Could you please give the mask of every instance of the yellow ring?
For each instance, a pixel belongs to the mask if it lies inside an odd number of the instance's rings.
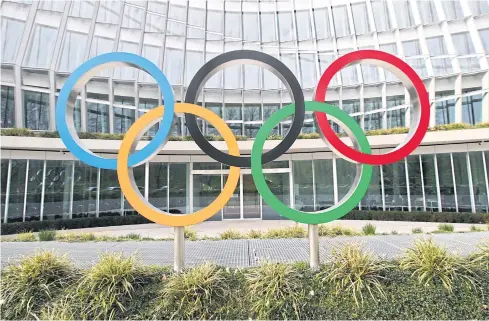
[[[153,120],[162,118],[164,110],[164,106],[160,106],[146,113],[137,120],[129,129],[125,135],[118,154],[117,167],[117,173],[121,189],[127,200],[137,212],[153,222],[169,226],[186,226],[196,224],[205,220],[211,217],[224,207],[233,194],[239,180],[240,174],[240,168],[231,166],[228,178],[220,195],[208,206],[196,212],[185,215],[173,215],[160,210],[147,202],[136,187],[135,189],[131,182],[130,173],[128,165],[128,159],[134,143]],[[240,155],[237,142],[234,135],[231,130],[223,120],[210,110],[197,105],[186,103],[175,103],[175,112],[184,113],[190,113],[200,117],[211,123],[220,133],[224,139],[228,147],[230,155],[238,156]]]

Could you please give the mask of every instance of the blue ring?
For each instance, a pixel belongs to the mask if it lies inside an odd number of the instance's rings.
[[[128,165],[132,167],[141,163],[154,154],[161,146],[165,142],[172,127],[174,114],[174,97],[171,85],[165,76],[157,66],[147,59],[134,54],[123,52],[114,52],[97,56],[80,65],[67,79],[59,95],[56,107],[56,122],[59,135],[66,147],[81,161],[94,167],[115,170],[117,169],[117,159],[108,159],[97,156],[81,147],[73,137],[70,132],[66,118],[67,103],[72,90],[82,76],[93,68],[106,63],[115,62],[120,62],[132,64],[140,68],[150,74],[157,82],[161,90],[165,103],[165,110],[161,124],[159,129],[149,144],[129,157]]]

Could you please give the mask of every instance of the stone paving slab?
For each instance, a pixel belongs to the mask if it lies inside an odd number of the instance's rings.
[[[263,239],[206,241],[185,241],[185,258],[186,266],[193,266],[208,262],[213,262],[219,265],[229,267],[246,267],[255,266],[265,261],[278,262],[291,262],[308,261],[309,257],[308,239]],[[173,241],[143,241],[70,243],[51,241],[53,242],[4,242],[0,243],[1,257],[1,267],[17,262],[22,256],[31,255],[40,250],[55,250],[62,254],[67,254],[77,267],[83,268],[88,267],[97,262],[101,254],[108,253],[121,252],[125,255],[135,254],[141,263],[149,265],[173,265]],[[397,258],[405,252],[407,248],[411,247],[417,239],[431,237],[436,243],[446,246],[448,250],[463,255],[468,255],[477,250],[477,245],[485,240],[489,240],[489,232],[476,232],[472,233],[460,233],[425,235],[384,235],[328,238],[324,237],[319,239],[320,259],[322,263],[331,259],[332,251],[339,249],[348,243],[355,242],[378,257],[389,260]]]

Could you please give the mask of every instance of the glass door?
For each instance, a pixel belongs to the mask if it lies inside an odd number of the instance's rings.
[[[240,219],[241,217],[240,196],[240,183],[238,180],[238,183],[232,196],[225,206],[223,208],[223,219]],[[228,176],[228,174],[224,174],[223,177],[223,184],[225,184],[227,180]]]
[[[243,219],[252,219],[261,218],[260,196],[257,190],[252,177],[250,174],[243,174],[242,179],[243,177],[243,182],[242,186],[243,190]]]

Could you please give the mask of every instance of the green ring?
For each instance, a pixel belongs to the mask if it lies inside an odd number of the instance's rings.
[[[281,215],[294,221],[309,224],[315,224],[326,223],[342,217],[351,211],[361,200],[366,193],[370,184],[372,173],[372,165],[362,164],[360,177],[357,185],[353,192],[346,195],[339,203],[332,207],[325,210],[310,213],[300,211],[290,208],[279,200],[270,190],[263,175],[262,158],[262,153],[264,144],[269,134],[278,123],[289,116],[293,115],[295,110],[294,104],[289,104],[272,114],[268,120],[262,125],[255,138],[251,154],[251,171],[256,188],[268,205]],[[341,122],[348,128],[356,139],[362,153],[371,153],[371,148],[364,132],[355,120],[345,112],[334,106],[320,102],[306,101],[306,111],[313,111],[324,112]]]

